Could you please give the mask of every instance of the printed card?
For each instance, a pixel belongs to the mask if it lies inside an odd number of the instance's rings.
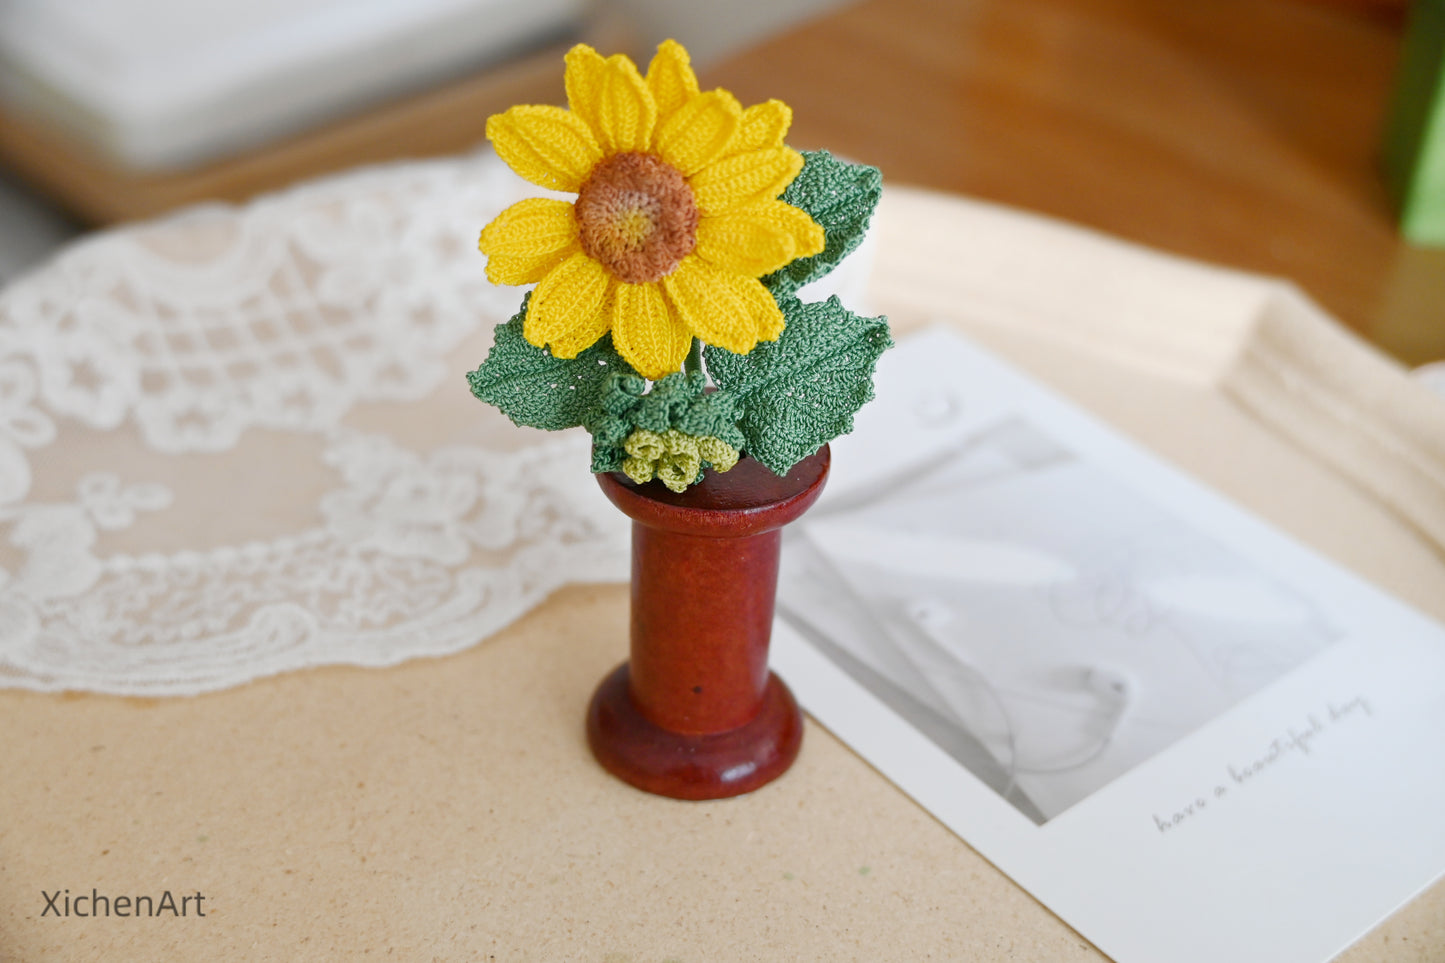
[[[951,333],[935,330],[909,339],[879,362],[876,401],[861,412],[855,433],[834,443],[834,472],[823,500],[787,532],[773,663],[810,713],[974,847],[1120,963],[1241,961],[1321,963],[1342,950],[1445,871],[1445,748],[1445,630],[1180,473],[1079,409]]]

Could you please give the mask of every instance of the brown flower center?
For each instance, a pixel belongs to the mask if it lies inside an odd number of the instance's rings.
[[[582,248],[586,254],[604,265],[617,279],[632,284],[656,281],[670,274],[695,247],[699,214],[693,192],[679,171],[652,155],[632,152],[614,155],[599,163],[582,186],[574,208]]]

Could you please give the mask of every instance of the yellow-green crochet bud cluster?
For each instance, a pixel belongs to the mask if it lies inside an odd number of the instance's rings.
[[[681,492],[698,479],[703,461],[707,461],[717,471],[726,472],[736,465],[740,452],[716,437],[688,435],[673,428],[661,433],[638,428],[627,437],[623,447],[629,456],[623,463],[622,470],[634,482],[641,484],[656,478],[672,491]]]

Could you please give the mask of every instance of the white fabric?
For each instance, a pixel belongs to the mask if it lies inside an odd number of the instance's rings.
[[[467,647],[510,621],[567,581],[626,578],[626,525],[602,499],[588,473],[588,437],[519,432],[468,394],[462,374],[484,357],[491,326],[515,312],[521,292],[489,286],[474,242],[481,224],[530,189],[490,158],[399,166],[328,180],[236,210],[211,208],[85,242],[0,294],[0,660],[0,685],[46,690],[73,689],[151,695],[201,692],[292,669],[331,663],[381,665]]]

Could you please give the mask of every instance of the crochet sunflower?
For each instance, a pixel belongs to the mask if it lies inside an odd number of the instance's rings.
[[[584,44],[566,54],[565,85],[569,107],[520,105],[487,120],[487,137],[512,171],[538,186],[575,194],[575,201],[534,197],[510,206],[484,228],[479,239],[489,281],[534,286],[517,317],[499,328],[491,355],[469,378],[473,392],[522,424],[552,429],[585,425],[594,437],[593,471],[625,470],[639,483],[656,476],[674,489],[699,481],[705,469],[727,470],[744,450],[778,474],[851,426],[853,413],[871,396],[871,368],[888,341],[886,318],[859,318],[834,301],[809,306],[795,298],[798,287],[826,273],[860,241],[882,187],[876,169],[843,163],[824,152],[803,155],[784,144],[792,111],[777,99],[745,108],[727,90],[700,91],[685,48],[671,40],[660,45],[644,76],[626,55],[603,57]],[[667,456],[650,454],[660,438],[667,438]]]
[[[685,49],[672,40],[661,45],[644,78],[626,55],[603,58],[586,44],[575,47],[566,57],[565,83],[570,110],[548,106],[518,106],[489,119],[486,133],[500,156],[517,174],[540,186],[578,194],[575,202],[534,197],[508,208],[482,231],[479,247],[488,256],[487,275],[495,284],[536,284],[522,329],[528,342],[570,359],[611,331],[617,351],[639,373],[652,380],[679,370],[695,338],[740,354],[780,334],[785,323],[776,301],[758,279],[798,259],[824,250],[824,231],[805,211],[776,199],[803,169],[803,157],[782,142],[791,122],[791,109],[776,99],[745,109],[724,89],[700,93]]]

